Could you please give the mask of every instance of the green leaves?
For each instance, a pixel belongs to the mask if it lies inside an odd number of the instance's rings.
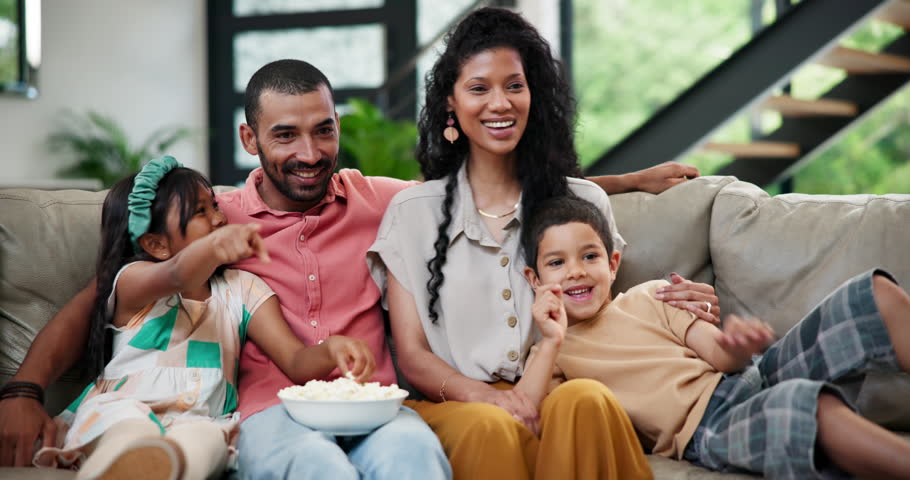
[[[387,119],[378,108],[366,100],[352,99],[348,104],[350,108],[349,112],[340,117],[340,145],[342,150],[339,161],[340,166],[345,167],[357,168],[365,175],[390,177],[409,180],[417,178],[420,170],[414,155],[417,137],[417,128],[414,122]]]
[[[60,128],[48,137],[48,147],[52,152],[72,157],[76,162],[58,171],[58,175],[67,178],[96,178],[101,180],[105,188],[109,187],[118,180],[140,170],[143,165],[150,160],[166,153],[175,144],[193,134],[189,128],[173,126],[161,128],[152,133],[138,148],[133,148],[126,133],[112,118],[90,110],[84,115],[65,110],[59,120]]]

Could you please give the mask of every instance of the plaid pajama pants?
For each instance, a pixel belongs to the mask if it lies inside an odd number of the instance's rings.
[[[773,478],[839,478],[847,475],[832,465],[818,464],[815,450],[817,426],[816,415],[819,393],[823,390],[837,394],[852,408],[851,404],[831,382],[872,372],[898,372],[899,368],[893,346],[873,298],[872,277],[877,273],[893,278],[881,269],[855,276],[829,295],[783,337],[772,345],[759,360],[742,372],[725,376],[716,388],[699,425],[684,453],[684,459],[713,470],[724,471],[752,471]]]

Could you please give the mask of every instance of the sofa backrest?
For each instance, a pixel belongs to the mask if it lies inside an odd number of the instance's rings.
[[[17,370],[36,334],[59,309],[92,278],[98,245],[101,207],[106,193],[75,190],[49,191],[26,189],[0,190],[0,383]],[[71,397],[85,386],[71,371],[55,388],[65,390],[58,394],[48,390],[48,410],[55,412],[65,406],[53,401],[57,398]]]
[[[617,279],[613,288],[614,294],[646,281],[657,279],[668,279],[670,273],[675,272],[690,280],[713,284],[715,277],[710,257],[709,240],[711,214],[717,194],[727,185],[735,181],[734,177],[709,176],[697,178],[683,183],[658,195],[641,192],[634,192],[609,196],[618,228],[628,244],[623,254]]]
[[[724,186],[715,200],[710,223],[710,254],[716,278],[715,284],[724,312],[758,316],[769,323],[782,335],[828,294],[852,276],[872,268],[881,267],[891,272],[906,289],[910,283],[910,195],[900,194],[880,195],[819,195],[789,194],[770,197],[764,191],[749,183],[738,181]]]
[[[785,195],[770,197],[755,186],[729,177],[700,177],[657,195],[638,192],[610,196],[617,224],[628,244],[613,291],[623,291],[641,282],[667,276],[674,271],[692,280],[715,284],[723,311],[756,315],[772,323],[778,333],[784,333],[826,294],[855,273],[880,265],[894,273],[905,286],[910,285],[910,256],[904,254],[910,245],[910,195],[875,195],[833,196]],[[93,275],[98,243],[101,206],[106,192],[17,190],[0,190],[0,384],[17,370],[37,332]],[[48,411],[57,412],[86,384],[70,372],[48,392]],[[220,192],[234,187],[215,187]]]

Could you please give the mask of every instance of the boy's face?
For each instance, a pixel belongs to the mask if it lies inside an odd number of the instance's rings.
[[[551,227],[546,230],[539,244],[537,260],[537,274],[528,267],[525,273],[534,288],[547,284],[556,284],[562,287],[564,303],[568,319],[571,323],[591,318],[604,306],[612,300],[611,288],[619,264],[620,254],[616,251],[609,256],[601,239],[594,229],[584,223],[574,222]]]

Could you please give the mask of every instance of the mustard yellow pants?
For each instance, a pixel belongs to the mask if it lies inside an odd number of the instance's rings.
[[[558,386],[543,401],[540,412],[540,439],[501,407],[484,403],[406,401],[406,405],[417,411],[438,436],[449,459],[456,480],[553,479],[607,479],[626,480],[649,479],[653,476],[630,420],[608,388],[599,382],[587,379],[575,379]],[[496,387],[504,388],[501,381]]]

